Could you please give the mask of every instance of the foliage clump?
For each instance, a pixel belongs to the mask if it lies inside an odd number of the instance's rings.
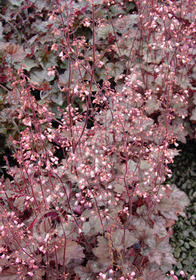
[[[0,27],[0,55],[2,63],[0,102],[0,132],[5,142],[5,147],[12,149],[17,164],[11,167],[6,157],[8,177],[1,180],[0,258],[1,276],[11,279],[104,279],[176,279],[174,275],[166,275],[176,262],[169,241],[173,226],[189,202],[188,197],[173,184],[164,184],[166,177],[172,175],[168,165],[178,151],[170,146],[178,141],[186,142],[186,135],[194,136],[195,84],[194,68],[195,62],[195,22],[194,2],[186,1],[182,2],[160,1],[123,1],[32,1],[9,1],[10,6],[4,6],[1,10],[2,23]]]

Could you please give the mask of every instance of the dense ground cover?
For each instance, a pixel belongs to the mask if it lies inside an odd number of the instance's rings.
[[[195,140],[190,140],[185,144],[180,143],[179,147],[180,153],[175,159],[171,167],[172,169],[172,176],[169,180],[170,183],[174,183],[182,190],[187,194],[190,200],[190,203],[185,212],[186,216],[184,217],[180,217],[176,223],[173,227],[173,234],[170,238],[170,244],[172,245],[174,254],[177,260],[177,265],[174,266],[175,271],[180,280],[184,278],[180,275],[180,271],[184,271],[189,275],[196,275],[196,269],[194,265],[196,257],[196,242],[195,244],[196,236],[195,226],[196,210],[196,183],[195,179],[196,173],[196,144]]]
[[[111,1],[107,0],[83,1],[35,1],[9,0],[1,3],[0,46],[1,69],[0,78],[0,119],[1,159],[4,165],[1,169],[0,218],[1,235],[0,240],[0,263],[2,279],[122,279],[178,279],[170,272],[173,263],[177,265],[177,274],[180,268],[174,257],[182,253],[173,252],[169,242],[170,236],[174,243],[172,227],[180,216],[185,217],[184,210],[192,198],[184,193],[174,179],[165,183],[166,179],[173,176],[170,165],[177,154],[178,142],[186,143],[186,137],[195,138],[195,80],[195,41],[196,19],[194,1]],[[189,274],[183,278],[189,280],[193,270],[187,269]],[[192,256],[188,256],[188,263],[182,263],[188,267]],[[195,244],[192,237],[190,247]]]

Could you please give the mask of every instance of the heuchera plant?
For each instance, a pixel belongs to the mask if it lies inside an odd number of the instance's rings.
[[[172,226],[189,203],[187,196],[174,185],[164,184],[166,177],[172,175],[168,165],[178,151],[169,147],[178,141],[186,142],[185,135],[195,135],[191,126],[195,120],[194,115],[195,86],[194,82],[195,46],[195,2],[190,0],[178,1],[111,1],[107,0],[77,1],[21,1],[11,1],[12,8],[5,7],[1,10],[3,22],[0,28],[1,40],[0,44],[2,61],[1,90],[1,133],[6,134],[6,123],[11,123],[12,138],[6,142],[8,146],[13,148],[17,165],[11,168],[7,159],[7,171],[12,179],[2,177],[1,184],[0,255],[1,279],[79,279],[83,280],[90,279],[177,279],[173,273],[167,274],[176,262],[171,252],[169,238],[172,234]]]

